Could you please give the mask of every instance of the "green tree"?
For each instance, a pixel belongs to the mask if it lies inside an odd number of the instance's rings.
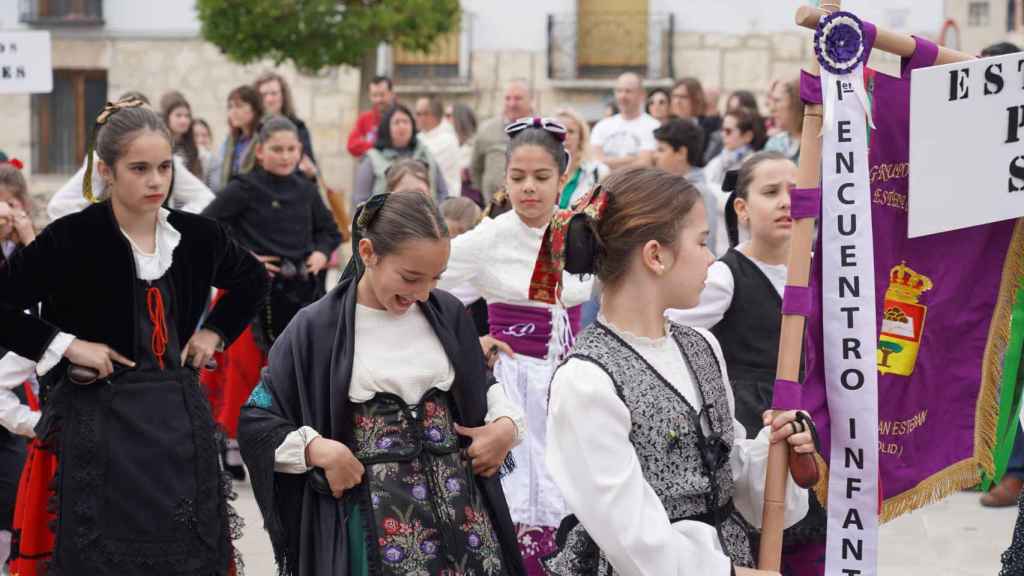
[[[278,64],[290,60],[303,72],[314,73],[331,66],[346,65],[361,67],[366,72],[368,61],[375,62],[377,44],[384,42],[413,51],[426,51],[438,36],[453,29],[459,21],[460,11],[459,0],[195,0],[203,37],[218,47],[232,60],[246,64],[266,57]]]
[[[882,354],[881,365],[882,367],[889,368],[889,363],[888,365],[889,357],[894,353],[898,353],[904,350],[902,345],[889,341],[882,340],[878,342],[878,346]]]

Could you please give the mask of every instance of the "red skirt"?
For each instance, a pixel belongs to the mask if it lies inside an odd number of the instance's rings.
[[[214,419],[226,432],[229,438],[237,438],[237,428],[240,411],[259,381],[262,368],[267,365],[267,354],[256,344],[251,325],[223,352],[217,352],[214,357],[218,367],[214,370],[203,370],[200,377],[210,403]],[[218,291],[214,303],[223,295],[223,291]]]
[[[44,563],[51,557],[54,547],[54,536],[50,529],[50,524],[56,518],[55,514],[48,510],[51,493],[51,484],[57,470],[57,459],[55,453],[45,447],[39,439],[35,437],[29,444],[26,462],[20,477],[13,522],[14,546],[10,568],[11,574],[22,576],[42,576],[46,572]],[[30,408],[34,411],[40,411],[39,402],[27,383],[25,388]]]

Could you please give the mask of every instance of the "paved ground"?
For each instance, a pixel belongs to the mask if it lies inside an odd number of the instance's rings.
[[[977,502],[978,496],[973,493],[958,493],[937,504],[903,517],[883,526],[880,541],[880,576],[996,576],[999,571],[1001,553],[1008,545],[1017,513],[1016,508],[994,510],[982,508]],[[275,576],[273,557],[268,539],[262,528],[262,522],[249,485],[243,483],[235,485],[240,496],[235,505],[248,523],[240,546],[246,565],[246,576]]]

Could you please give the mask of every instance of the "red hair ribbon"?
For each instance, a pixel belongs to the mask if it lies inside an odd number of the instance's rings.
[[[15,168],[20,171],[24,168],[24,163],[20,160],[16,158],[11,158],[5,161],[1,162],[0,161],[0,165],[5,164],[9,164]]]

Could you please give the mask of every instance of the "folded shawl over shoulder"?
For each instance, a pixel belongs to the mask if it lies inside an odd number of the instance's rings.
[[[313,491],[307,480],[308,474],[274,473],[274,452],[288,434],[302,426],[310,426],[326,437],[354,446],[353,420],[348,397],[352,370],[357,279],[346,279],[319,301],[300,311],[275,343],[269,354],[269,363],[252,398],[242,410],[239,426],[239,441],[244,459],[251,473],[253,488],[273,545],[280,573],[292,576],[345,575],[349,573],[348,535],[343,520],[343,503]],[[456,373],[451,391],[456,410],[456,421],[465,426],[483,426],[487,408],[486,393],[489,384],[482,353],[472,322],[459,301],[446,292],[434,290],[427,301],[418,304],[433,327]],[[515,534],[499,479],[477,477],[501,544],[505,564],[510,574],[524,574]]]

